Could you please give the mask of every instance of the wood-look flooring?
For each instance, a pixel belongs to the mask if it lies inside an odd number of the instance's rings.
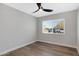
[[[77,56],[77,52],[75,48],[71,48],[57,45],[45,43],[43,42],[36,42],[34,43],[29,45],[16,50],[8,53],[3,56]]]

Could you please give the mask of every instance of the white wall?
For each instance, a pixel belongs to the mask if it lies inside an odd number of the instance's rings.
[[[35,41],[36,39],[36,19],[33,17],[29,15],[15,9],[14,9],[2,4],[0,4],[0,54],[1,54],[9,50],[17,48],[21,46],[26,45]]]
[[[68,12],[52,15],[46,16],[45,17],[37,18],[38,20],[37,19],[38,24],[37,26],[38,30],[37,28],[38,35],[38,39],[39,37],[38,41],[41,41],[49,43],[61,45],[65,46],[74,47],[76,48],[77,44],[77,10],[72,11]],[[42,31],[42,21],[45,20],[58,19],[63,19],[61,18],[65,19],[65,34],[63,35],[57,34],[59,35],[55,34],[43,34]]]

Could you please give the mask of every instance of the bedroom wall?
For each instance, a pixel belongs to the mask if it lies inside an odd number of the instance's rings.
[[[28,44],[32,43],[36,41],[36,21],[35,17],[29,15],[25,13],[12,8],[7,6],[3,4],[0,4],[0,54],[3,54],[11,50],[13,50],[17,48],[21,47]]]
[[[43,17],[37,18],[38,20],[37,19],[38,24],[37,27],[38,37],[38,41],[46,42],[49,43],[61,45],[65,46],[72,47],[76,48],[77,46],[77,10],[75,10],[73,11],[67,12],[56,14]],[[63,19],[61,18],[65,19],[65,34],[61,35],[62,34],[43,34],[42,31],[42,21],[46,20],[50,20],[53,19],[51,20],[56,19]]]
[[[77,49],[79,54],[79,9],[78,7],[78,12],[77,16],[78,20],[77,21]]]

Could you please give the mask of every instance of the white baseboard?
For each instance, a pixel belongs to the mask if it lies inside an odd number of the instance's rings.
[[[79,55],[79,49],[77,47],[77,51]]]
[[[55,43],[57,42],[52,42],[48,41],[38,40],[39,42],[43,42],[47,43],[54,44],[58,45],[63,46],[74,48],[78,48],[75,46],[73,46],[65,44]]]
[[[3,55],[7,53],[15,50],[28,45],[33,43],[37,41],[31,41],[31,42],[18,46],[10,49],[3,51],[5,52],[0,53],[0,55]]]

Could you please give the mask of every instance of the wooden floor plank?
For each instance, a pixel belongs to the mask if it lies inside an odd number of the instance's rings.
[[[45,42],[38,42],[38,41],[34,43],[24,47],[16,50],[8,53],[2,56],[77,56],[78,54],[75,48],[66,47],[53,44],[43,43]]]

